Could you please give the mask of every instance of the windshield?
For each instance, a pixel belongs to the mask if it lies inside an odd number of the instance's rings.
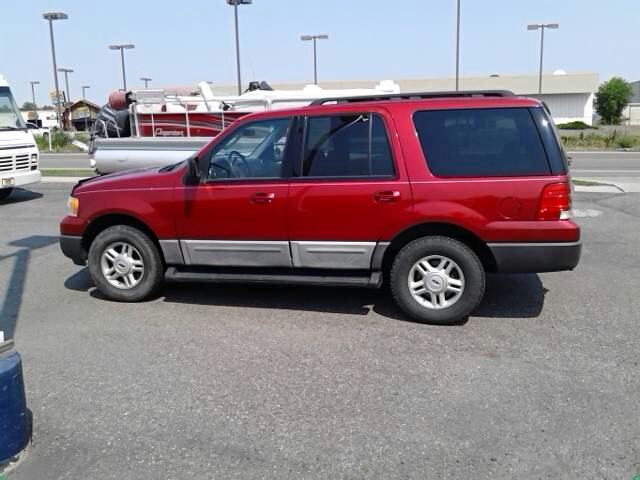
[[[26,126],[14,100],[9,87],[0,87],[0,130],[5,129],[24,129]]]

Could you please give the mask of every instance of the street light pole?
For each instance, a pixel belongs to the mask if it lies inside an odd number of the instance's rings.
[[[455,90],[459,92],[459,60],[460,38],[460,0],[457,0],[457,22],[456,45],[456,73]]]
[[[66,109],[66,103],[70,103],[70,94],[69,90],[68,73],[74,72],[73,71],[73,69],[61,68],[58,69],[59,72],[63,72],[65,75],[66,92],[66,96],[65,111]],[[68,120],[69,122],[69,118],[68,116]],[[69,114],[70,116],[70,111]]]
[[[89,111],[89,110],[86,104],[86,93],[85,95],[86,89],[90,88],[91,87],[87,85],[83,85],[81,86],[82,90],[82,94],[84,107],[88,109],[86,110]],[[84,117],[85,121],[85,133],[88,129],[88,123],[87,116]]]
[[[326,34],[314,34],[310,35],[306,34],[305,35],[301,35],[300,39],[303,41],[308,41],[313,40],[313,53],[314,75],[314,84],[318,84],[317,77],[317,40],[322,39],[327,39],[330,37]]]
[[[53,31],[53,20],[63,20],[68,19],[68,14],[61,12],[49,12],[43,14],[42,17],[49,22],[50,38],[52,57],[55,87],[56,107],[58,124],[58,128],[62,130],[62,117],[59,99],[59,88],[57,72],[57,68],[55,50],[55,45]]]
[[[32,93],[32,100],[34,105],[37,111],[37,105],[35,95],[34,85],[37,85],[41,82],[37,81],[30,81]]]
[[[543,64],[544,38],[544,33],[545,29],[559,29],[559,23],[549,23],[545,24],[527,24],[527,30],[536,30],[540,29],[541,31],[540,53],[539,76],[539,86],[538,95],[542,94],[542,86]]]
[[[153,79],[149,77],[140,77],[140,81],[141,80],[145,82],[145,89],[148,89],[148,83]]]
[[[239,35],[238,12],[238,5],[247,5],[252,3],[252,0],[227,0],[227,4],[234,7],[235,36],[236,52],[237,81],[238,91],[238,95],[242,94],[241,70],[240,63],[240,54]]]
[[[65,75],[66,95],[67,99],[66,97],[67,102],[71,102],[70,92],[69,88],[68,75],[69,73],[73,73],[74,71],[73,69],[63,68],[59,68],[58,71],[64,73]]]
[[[120,44],[118,45],[109,45],[109,49],[114,50],[120,50],[121,56],[121,63],[122,69],[123,83],[124,91],[127,92],[126,79],[125,63],[124,56],[124,49],[132,49],[136,46],[132,44]]]

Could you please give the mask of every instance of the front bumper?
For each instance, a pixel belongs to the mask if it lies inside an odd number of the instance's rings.
[[[0,175],[0,179],[9,178],[13,178],[14,180],[13,186],[17,187],[31,184],[41,182],[41,172],[38,170],[30,170],[28,171],[24,171],[4,172]],[[0,182],[0,188],[2,188],[2,182]]]
[[[86,265],[87,257],[87,253],[82,244],[82,237],[78,236],[60,235],[59,240],[61,249],[64,255],[71,259],[74,264],[82,266]]]
[[[496,261],[498,272],[519,273],[531,273],[573,270],[579,262],[582,246],[582,241],[575,242],[535,243],[492,243],[488,244]]]

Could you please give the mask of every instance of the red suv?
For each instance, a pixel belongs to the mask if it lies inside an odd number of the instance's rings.
[[[418,321],[442,324],[457,323],[470,314],[483,298],[486,272],[538,272],[572,270],[578,263],[581,249],[580,228],[572,221],[567,161],[550,116],[541,102],[502,91],[413,94],[321,100],[303,108],[256,113],[237,121],[188,160],[175,165],[92,178],[76,185],[69,200],[70,212],[61,222],[61,248],[77,265],[87,263],[94,283],[108,299],[137,302],[154,294],[165,279],[175,281],[248,282],[380,287],[384,279],[401,309]]]

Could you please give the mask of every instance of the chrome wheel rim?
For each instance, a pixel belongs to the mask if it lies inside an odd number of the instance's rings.
[[[101,269],[104,277],[109,284],[119,289],[127,290],[133,288],[139,284],[144,274],[144,263],[140,252],[131,244],[124,242],[117,242],[109,245],[103,252],[101,258]]]
[[[447,308],[455,304],[462,296],[465,286],[464,274],[458,264],[449,258],[441,255],[431,255],[418,260],[412,267],[408,276],[408,287],[413,298],[423,307],[436,310]]]

